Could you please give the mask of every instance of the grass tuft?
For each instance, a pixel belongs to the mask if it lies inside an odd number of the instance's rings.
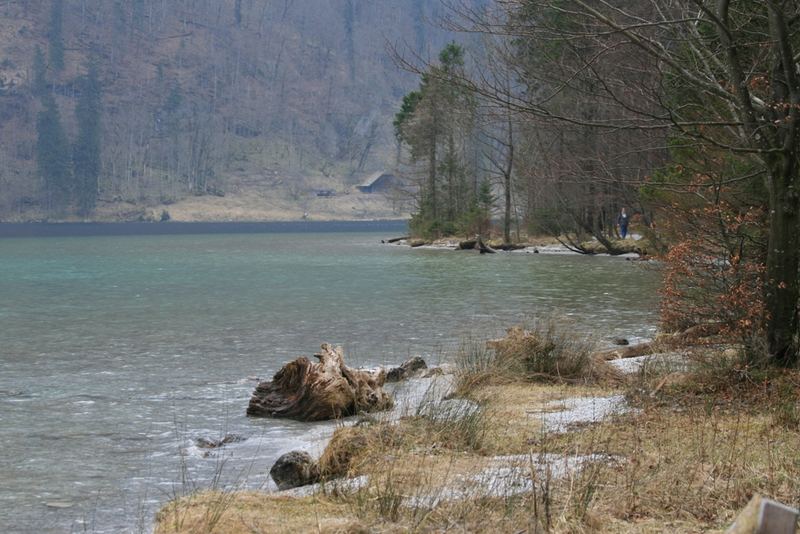
[[[526,382],[575,383],[594,383],[618,378],[616,372],[604,362],[596,360],[592,357],[595,345],[587,339],[577,335],[552,320],[535,323],[532,329],[517,327],[510,328],[504,338],[484,344],[472,342],[463,345],[456,357],[458,390],[464,393],[481,385]]]

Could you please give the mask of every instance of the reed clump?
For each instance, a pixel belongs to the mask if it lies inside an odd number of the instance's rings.
[[[504,338],[479,343],[474,341],[463,344],[456,357],[459,389],[465,393],[481,385],[526,382],[584,384],[606,383],[620,380],[620,374],[603,361],[593,357],[596,345],[585,337],[577,334],[552,319],[538,322],[529,328],[518,326],[508,329]]]

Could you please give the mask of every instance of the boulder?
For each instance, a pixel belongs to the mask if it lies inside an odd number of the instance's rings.
[[[259,383],[252,396],[247,411],[247,416],[268,417],[284,417],[304,421],[335,419],[360,413],[385,410],[393,406],[392,400],[382,387],[386,380],[386,371],[360,370],[345,366],[342,348],[323,344],[321,352],[314,355],[320,362],[312,362],[303,356],[287,364],[275,374],[272,380]]]
[[[618,346],[627,346],[630,344],[628,339],[621,337],[617,337],[613,339],[613,343]]]
[[[386,382],[396,382],[414,375],[416,372],[427,368],[426,362],[420,356],[414,356],[399,366],[391,369],[386,374]]]
[[[280,456],[272,466],[269,473],[279,490],[284,490],[311,484],[318,482],[320,478],[318,465],[306,451],[291,451]]]
[[[467,239],[469,240],[460,241],[457,247],[458,250],[471,250],[475,249],[477,242],[477,240],[473,239]]]

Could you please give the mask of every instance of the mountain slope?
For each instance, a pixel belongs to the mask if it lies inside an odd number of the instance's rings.
[[[393,65],[386,44],[397,44],[428,58],[452,37],[431,23],[443,13],[438,0],[53,0],[41,1],[11,0],[0,5],[0,217],[6,220],[71,217],[71,213],[47,213],[42,181],[36,170],[36,118],[43,105],[33,93],[35,51],[38,46],[48,57],[47,90],[54,95],[70,139],[76,138],[75,104],[79,94],[78,80],[92,60],[98,65],[103,90],[102,149],[97,218],[128,218],[142,215],[142,208],[184,202],[189,197],[203,197],[190,202],[224,205],[221,194],[255,204],[247,216],[259,217],[259,202],[270,200],[291,216],[303,212],[316,187],[329,187],[344,193],[370,171],[391,166],[396,155],[390,120],[402,96],[416,84],[416,79]],[[55,47],[64,47],[64,67],[59,70],[53,52],[55,39]],[[381,215],[378,206],[360,212]],[[383,216],[393,215],[386,202]],[[260,218],[274,218],[265,210]]]

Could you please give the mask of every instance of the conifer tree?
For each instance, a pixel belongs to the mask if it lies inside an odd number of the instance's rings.
[[[423,177],[419,184],[418,210],[411,222],[412,230],[422,235],[430,236],[453,233],[472,225],[471,210],[477,191],[477,184],[467,178],[476,172],[470,157],[476,110],[476,104],[472,95],[456,82],[464,73],[464,49],[451,42],[439,53],[439,64],[430,66],[422,75],[419,89],[406,95],[394,121],[395,133],[399,141],[408,147],[412,163],[419,166]]]
[[[37,134],[36,157],[39,174],[44,183],[47,205],[50,210],[60,211],[69,204],[71,197],[71,177],[70,154],[68,139],[61,123],[60,114],[54,97],[50,94],[46,94],[41,98],[44,108],[37,116]]]
[[[75,183],[75,190],[80,215],[87,215],[94,209],[96,202],[101,161],[101,129],[102,97],[96,62],[91,62],[86,75],[79,80],[80,94],[75,110],[78,127],[78,137],[73,149],[73,156]]]

